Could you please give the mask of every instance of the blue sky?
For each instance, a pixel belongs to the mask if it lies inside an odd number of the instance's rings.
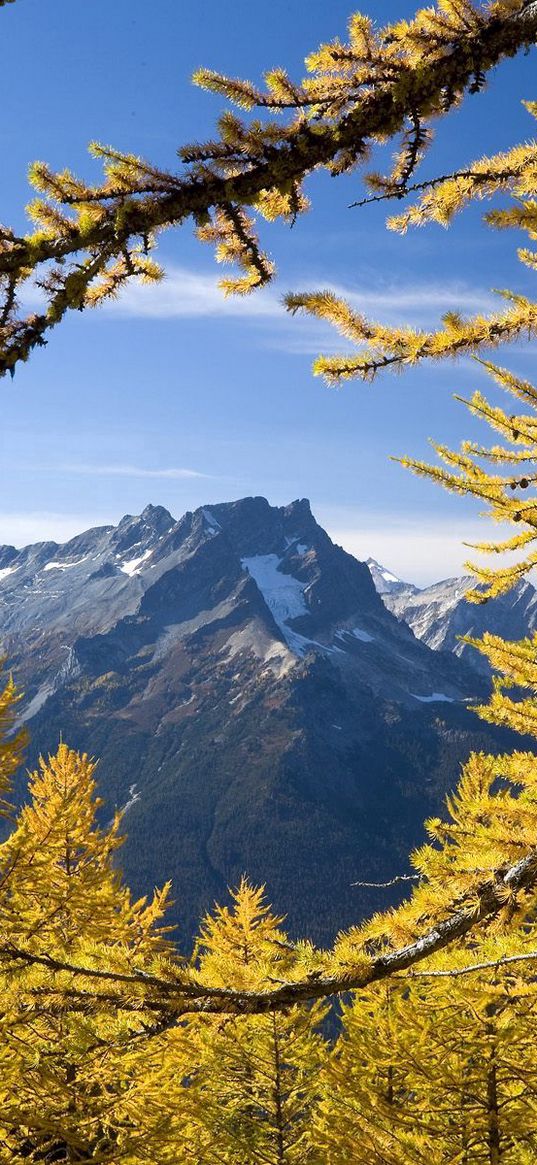
[[[158,254],[169,275],[156,289],[133,288],[110,309],[71,316],[14,379],[2,381],[0,541],[18,544],[49,537],[61,540],[91,524],[114,521],[150,502],[165,504],[176,516],[195,506],[256,493],[279,505],[305,495],[334,538],[360,557],[376,556],[403,576],[422,583],[456,572],[468,554],[460,541],[487,535],[473,505],[440,493],[388,460],[390,454],[426,455],[428,436],[455,443],[475,430],[452,394],[484,383],[481,371],[469,361],[424,368],[335,391],[310,375],[316,352],[342,348],[335,334],[315,323],[286,316],[279,299],[285,290],[328,285],[342,289],[373,318],[431,325],[450,307],[469,312],[490,305],[492,286],[531,292],[531,278],[515,260],[515,237],[490,233],[472,208],[448,232],[432,227],[402,238],[385,231],[383,207],[347,209],[360,192],[359,176],[333,181],[320,174],[309,183],[314,209],[290,230],[267,226],[263,242],[278,265],[278,279],[269,290],[246,301],[224,301],[216,289],[218,274],[210,249],[196,242],[189,226],[164,237]],[[322,41],[344,33],[350,7],[341,0],[271,0],[271,5],[253,0],[201,0],[194,6],[175,0],[92,0],[91,6],[60,0],[19,0],[0,11],[3,52],[0,94],[3,171],[0,218],[19,230],[24,229],[28,164],[38,158],[98,180],[99,166],[86,155],[87,142],[96,138],[173,168],[177,145],[209,135],[223,103],[189,84],[193,70],[201,65],[257,80],[264,69],[281,64],[300,77],[304,55]],[[535,53],[501,66],[485,92],[437,127],[437,142],[424,173],[438,172],[533,135],[535,126],[519,102],[535,96]],[[413,5],[395,0],[363,8],[379,22],[411,14]],[[530,350],[524,344],[501,357],[515,369],[531,375]]]

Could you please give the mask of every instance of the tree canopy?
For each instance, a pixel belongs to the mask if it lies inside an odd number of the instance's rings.
[[[536,1091],[533,1058],[537,1011],[534,965],[537,958],[535,927],[537,759],[532,753],[471,757],[445,818],[428,822],[430,842],[412,857],[418,883],[408,901],[339,936],[331,952],[290,940],[263,895],[244,878],[227,905],[217,907],[203,920],[191,960],[179,956],[164,923],[168,886],[147,901],[133,901],[113,859],[121,842],[118,816],[104,830],[99,824],[93,762],[62,744],[29,779],[29,802],[11,819],[7,839],[0,847],[0,975],[3,1003],[0,1030],[0,1161],[178,1163],[296,1165],[356,1161],[410,1165],[459,1160],[530,1165],[537,1137]],[[327,1038],[324,995],[345,991],[340,1034]],[[16,696],[9,684],[5,698],[13,712]],[[20,742],[9,745],[14,765]]]

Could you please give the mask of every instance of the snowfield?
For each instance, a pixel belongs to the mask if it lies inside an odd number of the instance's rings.
[[[308,609],[304,596],[306,584],[279,569],[282,561],[276,554],[269,554],[240,559],[242,565],[254,579],[277,624],[289,643],[290,635],[287,625],[289,620],[308,614]]]

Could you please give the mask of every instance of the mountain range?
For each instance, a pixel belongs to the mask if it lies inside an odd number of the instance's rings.
[[[288,930],[329,943],[337,930],[387,902],[385,891],[352,886],[353,881],[383,881],[406,870],[408,850],[423,839],[423,818],[438,811],[444,794],[455,784],[460,763],[472,748],[503,749],[512,739],[478,720],[467,705],[486,695],[490,680],[453,651],[434,649],[386,605],[412,599],[407,585],[379,596],[369,567],[335,545],[316,521],[306,499],[276,508],[259,496],[200,508],[176,521],[163,507],[148,505],[140,516],[125,516],[118,525],[90,529],[62,545],[50,541],[23,548],[0,547],[0,625],[4,652],[25,695],[20,711],[31,732],[29,764],[63,740],[100,758],[98,774],[106,814],[122,806],[127,839],[120,860],[132,888],[142,894],[171,877],[180,939],[186,947],[201,915],[244,873],[264,884],[277,910],[288,915]]]
[[[473,647],[461,641],[461,636],[480,637],[487,631],[509,640],[519,640],[533,633],[537,627],[537,593],[533,585],[525,579],[516,584],[510,592],[484,604],[476,604],[465,599],[466,593],[475,588],[475,580],[468,576],[449,578],[422,589],[402,581],[372,558],[367,563],[377,590],[387,607],[399,620],[412,629],[416,637],[433,649],[453,652],[482,675],[490,675],[489,664],[485,657]]]

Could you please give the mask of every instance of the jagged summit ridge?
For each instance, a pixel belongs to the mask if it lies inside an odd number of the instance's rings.
[[[433,656],[388,612],[377,593],[368,567],[334,543],[314,518],[306,498],[275,508],[262,496],[202,506],[177,520],[161,506],[148,505],[139,516],[125,515],[117,525],[92,528],[64,544],[42,543],[13,552],[13,548],[0,549],[9,562],[0,575],[0,619],[5,649],[21,669],[28,697],[27,716],[42,708],[63,677],[66,651],[79,660],[94,651],[97,636],[100,658],[111,643],[126,638],[159,667],[178,642],[195,647],[201,635],[214,637],[215,666],[223,666],[237,654],[250,656],[257,667],[268,667],[279,676],[310,655],[324,657],[338,670],[358,675],[374,690],[405,700],[462,700],[472,695],[467,678],[448,661]],[[28,664],[29,646],[42,665]]]

